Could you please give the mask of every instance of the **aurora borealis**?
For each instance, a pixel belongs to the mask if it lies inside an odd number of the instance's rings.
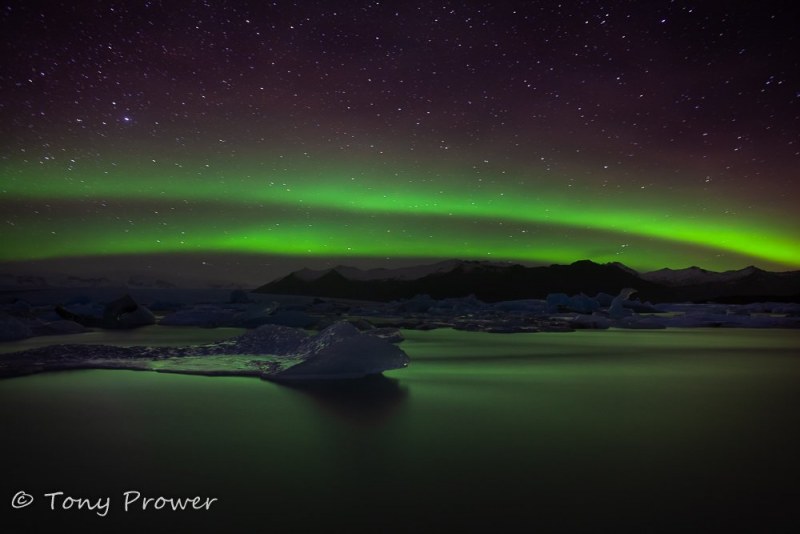
[[[597,3],[456,2],[109,2],[35,5],[10,1],[3,9],[2,119],[0,204],[3,212],[0,258],[9,267],[83,258],[123,257],[132,264],[177,256],[293,258],[310,268],[326,262],[384,266],[405,259],[484,259],[547,263],[620,261],[639,270],[696,265],[720,271],[752,264],[775,271],[800,268],[797,201],[800,159],[800,68],[792,16],[779,3],[741,6],[686,2]]]

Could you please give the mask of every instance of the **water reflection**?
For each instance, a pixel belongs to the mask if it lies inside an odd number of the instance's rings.
[[[409,368],[361,380],[280,385],[235,377],[205,377],[117,371],[88,371],[45,374],[0,382],[0,421],[8,463],[2,472],[5,487],[39,493],[63,489],[95,497],[133,488],[166,495],[208,494],[220,497],[220,507],[210,514],[148,514],[138,517],[122,513],[96,520],[109,531],[127,530],[232,531],[330,531],[344,525],[379,531],[681,532],[697,529],[744,532],[798,532],[797,483],[800,477],[798,398],[800,338],[796,332],[731,329],[665,333],[608,331],[599,333],[501,336],[481,333],[409,332],[403,346],[415,362]],[[59,525],[26,525],[18,531],[50,531],[73,518],[84,531],[91,514],[49,512],[40,497],[29,515],[12,514],[17,518],[58,521]],[[789,521],[795,529],[778,528]]]
[[[408,387],[400,384],[399,380],[381,375],[374,375],[350,380],[327,380],[296,382],[279,382],[284,386],[307,395],[316,403],[322,412],[358,425],[366,426],[379,424],[389,419],[408,398]]]

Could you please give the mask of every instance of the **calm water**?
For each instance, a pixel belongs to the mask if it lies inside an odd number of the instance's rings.
[[[0,511],[23,531],[45,522],[62,530],[74,524],[91,530],[208,531],[339,531],[437,531],[449,526],[457,531],[595,532],[611,529],[645,532],[707,531],[724,524],[728,531],[759,532],[797,531],[800,496],[800,332],[764,330],[617,331],[499,335],[440,330],[408,333],[403,346],[412,358],[412,366],[357,385],[291,388],[248,378],[215,378],[122,371],[85,371],[49,374],[0,381],[0,423],[4,464]],[[122,511],[122,491],[137,490],[148,496],[208,496],[220,498],[208,512]],[[111,508],[105,519],[85,510],[51,511],[42,494],[54,491],[84,497],[111,496]],[[183,328],[150,331],[163,343],[183,344],[192,331],[210,340],[213,331]],[[11,510],[10,497],[23,489],[38,499],[25,510]]]

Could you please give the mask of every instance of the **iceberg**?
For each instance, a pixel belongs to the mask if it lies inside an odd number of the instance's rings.
[[[62,306],[57,306],[56,311],[63,319],[76,322],[87,327],[98,327],[112,329],[126,329],[155,324],[156,320],[154,315],[150,310],[136,302],[130,295],[127,294],[105,305],[103,309],[102,316],[98,316],[94,311],[97,307],[86,304],[90,313],[85,313],[83,309],[76,312],[74,308],[72,310]]]
[[[163,317],[158,323],[167,326],[196,326],[206,328],[211,328],[230,325],[233,321],[235,311],[211,304],[199,304],[186,309],[178,310]]]
[[[398,347],[385,339],[374,335],[364,334],[349,322],[340,322],[329,327],[318,334],[304,341],[299,348],[298,354],[303,361],[276,374],[272,379],[281,380],[308,380],[357,378],[380,373],[385,370],[396,369],[406,367],[409,362],[408,356]]]
[[[0,341],[12,341],[24,339],[30,337],[32,333],[30,326],[24,322],[7,314],[2,314],[0,317]]]

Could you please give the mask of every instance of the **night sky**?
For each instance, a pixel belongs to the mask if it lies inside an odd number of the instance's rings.
[[[244,2],[242,1],[6,2],[2,5],[0,88],[1,270],[119,266],[202,272],[207,266],[224,265],[229,276],[265,282],[268,266],[390,265],[453,258],[515,261],[530,264],[619,261],[640,270],[696,265],[718,271],[754,265],[773,270],[800,269],[800,212],[793,206],[800,194],[800,48],[794,2]]]

